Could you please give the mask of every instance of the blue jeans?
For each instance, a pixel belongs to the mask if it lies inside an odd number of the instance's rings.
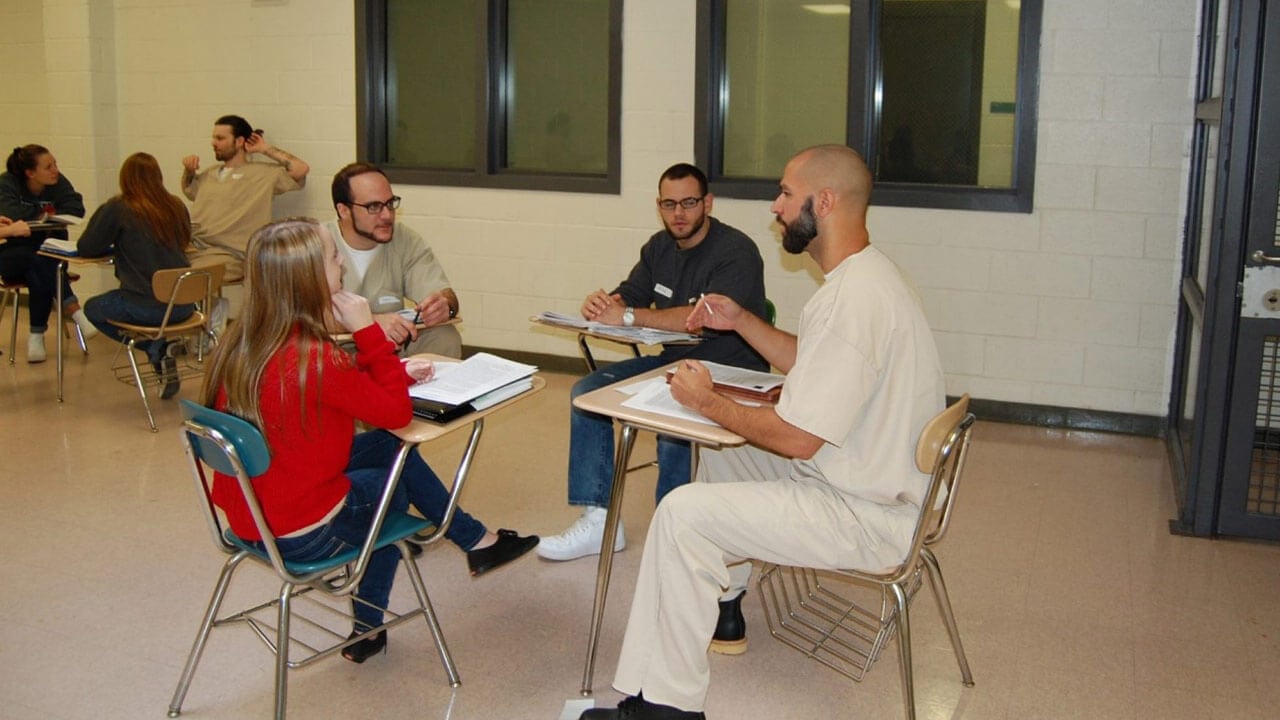
[[[5,246],[0,246],[0,277],[9,282],[24,282],[28,288],[28,302],[29,325],[31,333],[45,333],[56,296],[56,279],[59,260],[35,254],[38,248],[33,245],[20,245],[11,241]],[[63,300],[64,306],[78,301],[63,273]]]
[[[614,432],[612,418],[571,408],[571,417],[568,481],[568,500],[571,505],[607,507],[611,495],[614,466]],[[689,482],[691,455],[689,442],[659,435],[657,441],[658,479],[655,491],[655,503],[660,501],[671,490]],[[572,398],[667,364],[671,360],[655,356],[647,356],[618,362],[585,376],[574,385],[571,391]]]
[[[121,289],[116,289],[89,299],[83,306],[85,314],[94,326],[104,335],[118,342],[124,343],[124,338],[119,328],[109,322],[114,321],[157,327],[163,321],[166,305],[151,298],[144,300]],[[159,363],[164,353],[165,343],[138,341],[135,346],[147,353],[151,363]],[[190,318],[195,309],[195,305],[175,305],[170,318],[171,322],[180,322]]]
[[[352,483],[343,506],[328,524],[298,537],[278,539],[278,546],[284,559],[292,561],[312,561],[331,557],[346,550],[362,546],[376,510],[391,465],[400,446],[400,440],[385,430],[375,430],[355,435],[346,473]],[[418,452],[412,451],[408,456],[390,508],[404,512],[410,504],[431,521],[440,523],[448,500],[448,492]],[[356,594],[357,597],[379,607],[387,606],[400,554],[393,545],[373,552]],[[487,532],[485,526],[459,508],[445,537],[467,551],[481,540]],[[353,610],[358,630],[371,628],[382,624],[383,612],[354,601]]]

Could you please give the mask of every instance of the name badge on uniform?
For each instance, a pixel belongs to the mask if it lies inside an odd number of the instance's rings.
[[[673,292],[671,289],[660,283],[656,283],[654,287],[654,291],[658,294],[664,297],[669,299],[673,296]]]
[[[381,296],[378,300],[378,305],[397,304],[403,304],[403,299],[398,297],[392,296]]]

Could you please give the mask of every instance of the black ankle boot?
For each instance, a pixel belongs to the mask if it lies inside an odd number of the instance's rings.
[[[341,651],[344,658],[355,663],[360,664],[372,656],[385,651],[387,642],[386,631],[382,630],[376,634],[365,638],[348,646]],[[353,638],[359,635],[361,631],[353,631],[347,639]]]
[[[744,591],[731,600],[719,601],[719,615],[715,631],[709,648],[713,652],[725,655],[737,655],[745,653],[747,646],[745,619],[741,610],[741,602],[746,593]]]

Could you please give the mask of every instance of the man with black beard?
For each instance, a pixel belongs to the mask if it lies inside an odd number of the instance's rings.
[[[787,565],[876,570],[900,563],[908,549],[930,476],[914,468],[914,446],[925,424],[944,407],[944,383],[935,344],[916,295],[894,263],[870,244],[865,222],[872,182],[862,158],[847,146],[829,145],[805,149],[787,163],[773,207],[788,252],[808,252],[824,274],[825,281],[803,308],[797,335],[776,329],[723,295],[707,295],[687,318],[687,326],[734,330],[787,376],[777,406],[746,407],[714,391],[708,370],[696,360],[681,361],[670,385],[673,398],[747,439],[748,446],[700,453],[699,481],[676,489],[659,505],[650,526],[613,686],[628,695],[617,708],[584,711],[581,720],[690,720],[702,717],[711,676],[706,649],[718,622],[716,599],[729,587],[747,584],[751,558]]]
[[[656,206],[665,228],[649,238],[628,278],[610,293],[600,289],[587,296],[580,310],[585,319],[614,325],[640,326],[685,332],[692,309],[704,294],[717,293],[731,298],[749,313],[763,318],[765,309],[762,257],[749,237],[710,216],[714,199],[702,170],[684,162],[669,167],[660,177]],[[599,553],[612,484],[614,450],[612,419],[572,408],[567,496],[571,505],[585,506],[581,517],[563,533],[541,539],[538,555],[551,560],[570,560]],[[621,361],[593,373],[574,384],[572,398],[683,358],[695,358],[766,371],[768,365],[736,332],[706,329],[699,345],[666,345],[660,354]],[[655,496],[658,501],[671,490],[690,481],[690,444],[662,436],[658,438],[658,478]],[[732,654],[745,648],[745,633],[739,608],[743,586],[725,597],[726,629],[717,636],[716,648]],[[626,547],[622,524],[618,526],[614,550]]]
[[[459,301],[431,248],[417,232],[395,218],[402,199],[395,195],[387,177],[377,166],[366,163],[352,163],[339,170],[332,181],[331,196],[338,218],[324,225],[344,254],[343,287],[367,299],[377,322],[390,340],[402,347],[402,353],[408,355],[427,352],[453,357],[461,357],[461,337],[455,326],[448,322],[458,315]]]

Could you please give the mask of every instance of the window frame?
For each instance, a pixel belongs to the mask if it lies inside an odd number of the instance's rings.
[[[1014,129],[1013,177],[1009,188],[876,181],[872,196],[873,205],[1029,213],[1033,210],[1043,0],[1022,0],[1019,18],[1018,71]],[[770,200],[777,196],[777,180],[731,177],[723,175],[726,74],[725,60],[726,6],[732,0],[697,0],[697,59],[695,89],[695,158],[707,173],[713,192],[719,197]],[[880,0],[850,0],[850,28],[846,143],[864,155],[874,174],[877,157],[879,67],[875,60],[879,55]]]
[[[388,161],[387,104],[387,0],[355,0],[356,102],[357,158],[380,166],[392,182],[407,184],[611,194],[620,194],[621,182],[622,0],[609,0],[608,130],[605,173],[582,174],[513,170],[505,167],[508,77],[506,63],[508,0],[487,0],[474,32],[484,39],[474,59],[483,69],[478,78],[476,125],[477,155],[474,167],[466,169],[446,169],[392,164]]]

